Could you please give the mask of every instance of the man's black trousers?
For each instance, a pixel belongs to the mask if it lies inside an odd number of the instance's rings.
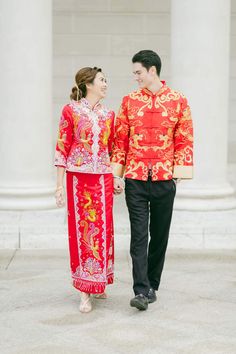
[[[147,295],[150,287],[158,291],[164,263],[166,250],[168,242],[169,232],[172,214],[174,198],[176,193],[176,186],[174,180],[158,181],[151,181],[151,177],[146,181],[137,180],[126,178],[125,183],[125,196],[129,214],[131,229],[131,235],[130,252],[132,260],[133,270],[133,287],[135,295],[140,294]],[[150,243],[149,240],[149,233],[150,235]]]

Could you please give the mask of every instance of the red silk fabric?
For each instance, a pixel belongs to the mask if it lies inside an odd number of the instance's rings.
[[[91,174],[72,172],[67,172],[68,227],[69,239],[70,260],[73,285],[77,289],[83,292],[90,293],[103,293],[107,284],[112,284],[114,276],[113,272],[114,268],[114,246],[113,223],[112,213],[113,205],[113,179],[112,174]]]
[[[124,97],[116,119],[115,135],[111,161],[112,161],[115,168],[116,165],[125,166],[125,172],[124,176],[128,178],[147,181],[150,170],[153,181],[172,179],[175,174],[175,169],[181,169],[181,175],[178,175],[179,178],[189,178],[185,171],[192,171],[193,165],[193,129],[191,113],[186,97],[180,93],[170,88],[163,82],[163,86],[158,92],[154,94],[147,89],[143,89],[135,91]]]

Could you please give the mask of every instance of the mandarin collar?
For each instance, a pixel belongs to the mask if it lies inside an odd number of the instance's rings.
[[[84,98],[82,98],[78,101],[73,101],[76,103],[80,103],[85,107],[91,111],[96,111],[100,109],[101,107],[101,103],[99,102],[96,103],[94,107],[93,108],[87,99],[83,97]]]
[[[148,89],[146,88],[145,88],[141,90],[144,94],[148,94],[150,96],[158,96],[162,94],[167,88],[166,83],[164,80],[161,80],[162,85],[163,84],[161,88],[155,93],[154,93]]]

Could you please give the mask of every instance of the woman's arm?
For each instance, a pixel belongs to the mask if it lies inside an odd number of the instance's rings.
[[[63,108],[61,117],[60,121],[58,137],[56,147],[55,159],[55,163],[54,163],[57,168],[57,177],[55,197],[56,199],[56,203],[58,207],[63,207],[65,204],[64,178],[67,159],[72,144],[73,138],[73,129],[72,114],[71,109],[68,105]]]
[[[60,166],[57,166],[57,185],[55,194],[56,202],[56,203],[58,207],[63,207],[65,204],[65,195],[64,184],[64,180],[65,168]]]
[[[57,188],[60,188],[62,186],[63,188],[64,180],[65,168],[60,166],[57,166]]]

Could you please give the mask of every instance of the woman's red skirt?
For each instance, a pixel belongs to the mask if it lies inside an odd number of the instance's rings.
[[[103,293],[107,284],[112,284],[114,277],[114,246],[113,223],[113,178],[112,174],[92,174],[67,172],[67,192],[68,214],[68,228],[69,240],[70,260],[73,283],[73,286],[80,291],[90,293]]]

